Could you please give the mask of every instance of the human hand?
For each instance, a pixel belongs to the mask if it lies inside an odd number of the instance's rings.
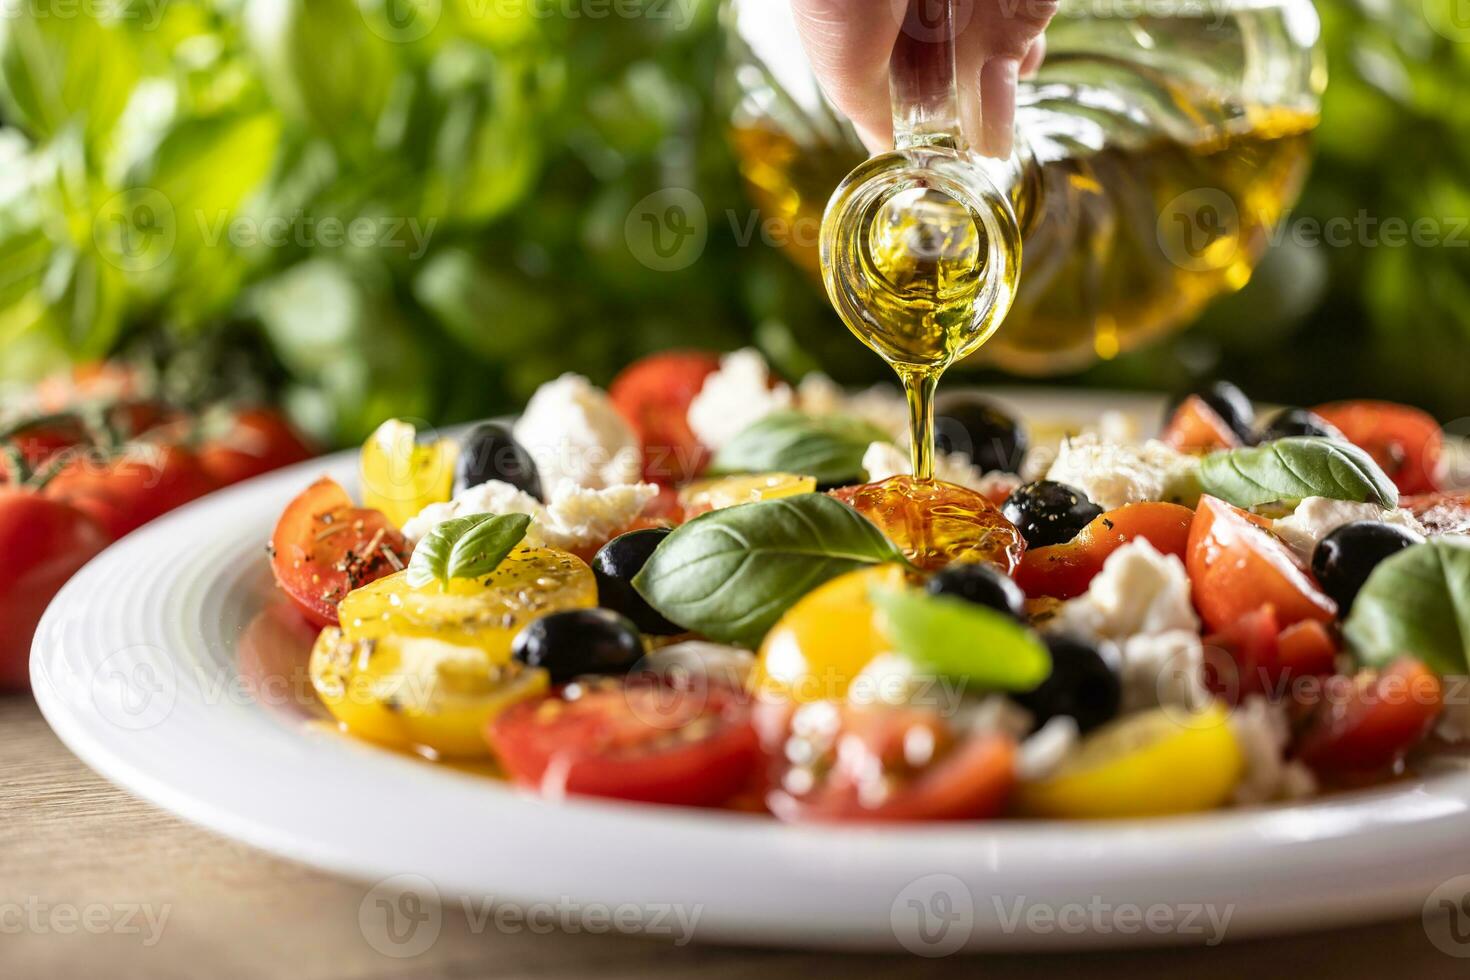
[[[1004,157],[1012,152],[1017,78],[1036,71],[1045,55],[1045,29],[1057,7],[1057,0],[953,0],[956,35],[956,67],[962,129],[974,147],[985,156]],[[827,97],[852,120],[865,144],[875,152],[893,146],[893,137],[888,71],[890,58],[910,2],[932,2],[936,0],[791,0],[806,53]]]

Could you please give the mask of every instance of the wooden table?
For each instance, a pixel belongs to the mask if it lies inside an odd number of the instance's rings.
[[[370,947],[357,923],[366,888],[270,857],[187,824],[116,789],[82,765],[55,738],[28,697],[0,697],[0,975],[18,978],[105,976],[112,978],[281,977],[327,978],[528,976],[620,978],[812,977],[831,970],[850,980],[965,974],[990,978],[1055,976],[1059,971],[1084,971],[1089,978],[1131,978],[1152,974],[1194,978],[1233,978],[1267,971],[1267,975],[1433,978],[1470,976],[1470,960],[1451,958],[1432,947],[1419,920],[1280,940],[1231,944],[1205,950],[1165,950],[1068,956],[1016,956],[927,960],[875,955],[848,956],[690,946],[682,948],[611,935],[505,933],[492,928],[475,929],[469,917],[446,907],[439,937],[427,951],[410,959],[391,959]]]

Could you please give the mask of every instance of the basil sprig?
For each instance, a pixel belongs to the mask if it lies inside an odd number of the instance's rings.
[[[754,648],[777,619],[801,597],[837,575],[876,563],[905,561],[900,549],[854,509],[826,495],[812,493],[736,506],[707,513],[679,527],[661,543],[633,581],[634,587],[664,618],[715,640]]]
[[[962,600],[929,595],[921,591],[874,587],[870,596],[883,618],[883,629],[896,651],[909,659],[920,672],[946,677],[983,689],[1024,692],[1033,690],[1049,677],[1052,667],[1050,652],[1034,633],[1006,614]]]
[[[1198,475],[1204,492],[1243,508],[1279,501],[1297,501],[1311,496],[1356,502],[1371,502],[1388,509],[1398,505],[1398,492],[1393,482],[1367,453],[1350,443],[1318,437],[1292,437],[1276,440],[1260,446],[1222,451],[1205,456]]]
[[[716,453],[710,467],[711,474],[783,472],[814,477],[819,483],[834,484],[852,481],[863,477],[862,458],[871,442],[886,440],[888,436],[882,429],[861,420],[836,416],[814,416],[795,411],[783,411],[769,415],[742,431]]]
[[[416,546],[407,570],[407,580],[413,587],[421,587],[437,581],[446,585],[452,578],[475,578],[490,574],[525,536],[531,520],[527,514],[498,515],[483,513],[449,519],[436,525]]]
[[[1344,625],[1344,634],[1357,659],[1367,666],[1383,667],[1402,655],[1416,657],[1440,674],[1464,674],[1470,671],[1470,540],[1445,536],[1405,549],[1377,565],[1354,601]]]

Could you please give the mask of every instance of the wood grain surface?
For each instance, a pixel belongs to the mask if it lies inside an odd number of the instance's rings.
[[[459,978],[463,977],[732,978],[809,978],[831,971],[849,980],[963,975],[996,978],[1037,978],[1076,973],[1095,978],[1288,976],[1433,978],[1470,976],[1470,959],[1454,959],[1432,946],[1419,919],[1345,931],[1192,950],[1179,949],[1058,956],[952,957],[932,960],[880,955],[842,955],[673,945],[610,935],[506,932],[446,904],[438,937],[428,949],[411,958],[392,958],[372,948],[358,922],[368,888],[279,860],[211,834],[128,796],[88,770],[59,743],[27,696],[0,697],[0,976],[15,978],[75,977],[144,978]]]

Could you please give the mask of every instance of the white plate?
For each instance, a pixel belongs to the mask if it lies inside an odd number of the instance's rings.
[[[292,859],[369,882],[394,879],[369,897],[399,888],[527,904],[551,921],[587,922],[623,910],[625,927],[677,938],[696,915],[698,939],[770,944],[909,949],[933,955],[960,948],[1043,949],[1208,941],[1221,929],[1227,939],[1419,912],[1437,884],[1470,870],[1470,774],[1461,766],[1378,789],[1300,805],[1163,820],[1078,824],[1001,822],[878,828],[805,828],[742,815],[584,801],[545,803],[481,775],[458,772],[358,744],[309,721],[312,704],[300,662],[280,663],[279,622],[266,612],[274,594],[263,546],[283,504],[322,471],[355,484],[354,453],[297,466],[199,500],[122,540],[76,575],[51,606],[37,635],[31,666],[35,696],[58,735],[86,763],[129,791],[211,829]],[[1093,418],[1106,406],[1157,411],[1155,401],[1070,396],[1010,398],[1026,414]],[[382,942],[369,923],[376,902],[364,899],[364,935]]]

